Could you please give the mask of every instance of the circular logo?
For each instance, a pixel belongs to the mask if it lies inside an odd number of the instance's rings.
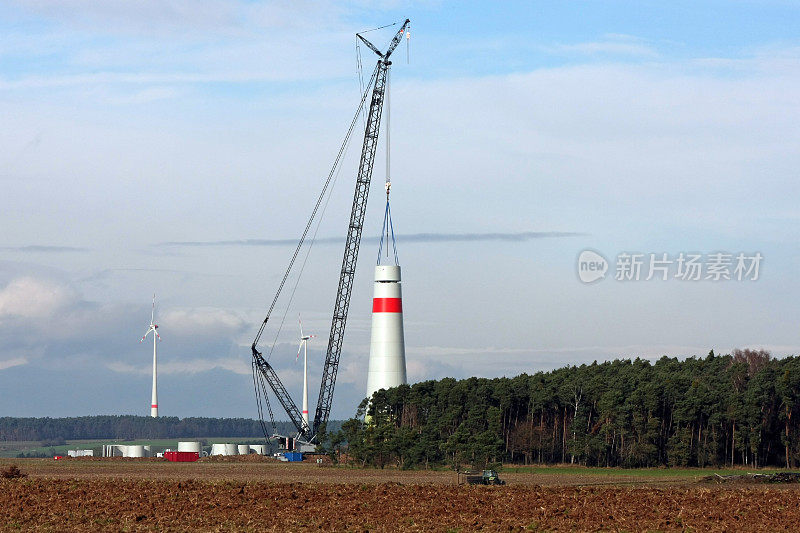
[[[584,250],[578,255],[577,264],[577,270],[579,279],[584,283],[591,283],[603,279],[608,269],[608,261],[600,254],[592,250]]]

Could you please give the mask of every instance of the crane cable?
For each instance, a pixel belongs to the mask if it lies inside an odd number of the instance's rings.
[[[346,135],[345,139],[338,152],[333,165],[317,200],[311,215],[291,259],[268,310],[267,315],[262,324],[257,334],[253,343],[254,347],[258,344],[279,297],[300,251],[330,184],[334,177],[337,173],[337,169],[343,157],[360,113],[368,96],[369,89],[363,93],[357,110]],[[370,80],[370,87],[377,76],[380,64],[377,64]]]
[[[383,248],[384,236],[386,237],[386,258],[389,259],[389,239],[391,233],[391,239],[394,255],[395,266],[399,264],[396,243],[391,216],[389,198],[391,186],[391,138],[390,134],[391,130],[391,107],[390,92],[391,69],[387,69],[387,74],[385,88],[385,94],[386,136],[386,175],[385,179],[386,199],[386,203],[380,241],[379,244],[377,264],[381,265],[381,260]]]
[[[311,215],[270,306],[266,317],[263,322],[252,345],[255,349],[259,341],[300,251],[315,217],[332,181],[335,182],[341,169],[340,163],[346,152],[351,136],[367,97],[368,89],[363,91],[361,100],[331,169],[316,203]],[[277,431],[273,412],[266,389],[265,378],[258,370],[254,359],[251,363],[259,420],[266,439],[267,439],[267,430],[263,415],[263,404],[266,403],[274,435]],[[293,288],[290,303],[293,298],[298,284],[321,223],[320,217],[313,235],[311,243],[306,254],[297,280]],[[267,358],[269,359],[274,350],[279,335],[285,320],[289,305],[287,307]],[[371,77],[369,86],[371,86],[378,74],[379,65],[377,65]],[[322,210],[323,216],[330,199],[329,193]]]
[[[387,190],[387,197],[385,209],[384,218],[378,252],[377,265],[381,265],[381,261],[383,250],[384,236],[386,239],[386,259],[389,260],[389,240],[391,236],[391,241],[393,250],[394,264],[399,265],[395,235],[393,228],[389,199],[389,195]]]
[[[277,429],[273,413],[265,387],[263,376],[257,370],[255,360],[251,361],[254,388],[256,399],[259,422],[265,437],[265,444],[269,444],[267,428],[263,416],[263,403],[266,403],[270,417],[270,420],[273,431],[273,435],[277,433]]]
[[[359,94],[363,94],[365,90],[364,86],[363,73],[363,68],[361,56],[360,40],[356,34],[355,40],[356,50],[357,68],[357,72],[359,84]],[[362,106],[361,116],[362,114],[362,122],[365,129],[366,126],[366,114]]]
[[[331,187],[327,196],[310,241],[291,292],[279,326],[267,357],[266,359],[269,360],[277,344],[278,339],[294,298],[297,289],[305,268],[327,208],[334,188],[342,168],[340,164],[333,178]],[[348,141],[344,154],[345,156],[350,143]]]
[[[411,27],[410,23],[409,23],[406,29],[406,33],[407,55],[407,64],[410,64],[410,27]]]
[[[393,23],[378,27],[371,29],[358,32],[360,34],[362,34],[382,29],[400,24],[400,22],[397,22]]]
[[[342,166],[335,163],[332,172],[335,170],[332,181],[332,186],[330,187],[315,228],[292,290],[279,326],[267,357],[266,359],[269,360],[274,350],[281,332],[303,273],[311,251],[326,211],[334,188],[342,168]],[[345,156],[349,147],[353,125],[357,120],[359,112],[357,111],[347,135],[340,151],[341,158]],[[325,195],[325,189],[329,187],[327,181],[320,196]],[[361,102],[361,109],[365,101],[366,93],[365,92]],[[313,213],[309,223],[315,217]],[[318,199],[317,207],[320,205]]]

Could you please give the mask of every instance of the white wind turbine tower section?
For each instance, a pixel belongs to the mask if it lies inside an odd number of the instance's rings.
[[[296,358],[296,362],[302,350],[304,353],[303,388],[302,405],[302,418],[306,429],[309,429],[308,402],[308,386],[307,363],[307,342],[316,335],[303,335],[302,322],[299,315],[299,319],[301,338]]]
[[[151,332],[153,333],[153,377],[152,386],[151,409],[151,417],[158,417],[157,384],[157,340],[161,340],[160,336],[157,331],[158,325],[154,323],[155,297],[154,293],[151,315],[151,320],[148,329],[143,337],[141,338],[140,343],[144,341]]]

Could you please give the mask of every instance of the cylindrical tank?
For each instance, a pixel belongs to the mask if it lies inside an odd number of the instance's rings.
[[[124,448],[124,453],[126,457],[133,457],[138,458],[145,457],[145,449],[143,445],[129,445]]]
[[[177,451],[184,452],[194,452],[201,453],[201,443],[194,441],[183,441],[178,443],[178,447]]]
[[[266,445],[260,444],[262,445],[249,445],[249,451],[261,455],[266,455]]]
[[[249,445],[244,444],[240,444],[238,445],[237,446],[237,451],[239,455],[248,455],[250,450],[250,449]]]
[[[226,455],[226,445],[221,443],[213,443],[212,446],[211,451],[211,455]]]
[[[236,444],[234,443],[226,443],[225,446],[225,455],[237,455],[238,453],[238,449]]]
[[[401,285],[401,268],[396,265],[377,265],[375,272],[371,338],[367,385],[367,397],[371,397],[375,391],[397,386],[406,383],[406,370],[403,325]]]

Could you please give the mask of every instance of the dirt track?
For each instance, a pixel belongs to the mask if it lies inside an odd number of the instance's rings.
[[[505,487],[455,486],[453,473],[441,472],[407,472],[321,468],[311,465],[291,465],[267,463],[193,463],[178,465],[149,461],[91,461],[55,462],[17,461],[29,478],[0,481],[0,527],[4,530],[212,530],[295,531],[303,529],[377,531],[522,531],[526,530],[571,531],[681,531],[690,528],[697,531],[795,531],[800,523],[800,486],[706,486],[684,481],[682,485],[658,482],[634,486],[537,486],[520,474]],[[561,476],[577,482],[576,476]]]

